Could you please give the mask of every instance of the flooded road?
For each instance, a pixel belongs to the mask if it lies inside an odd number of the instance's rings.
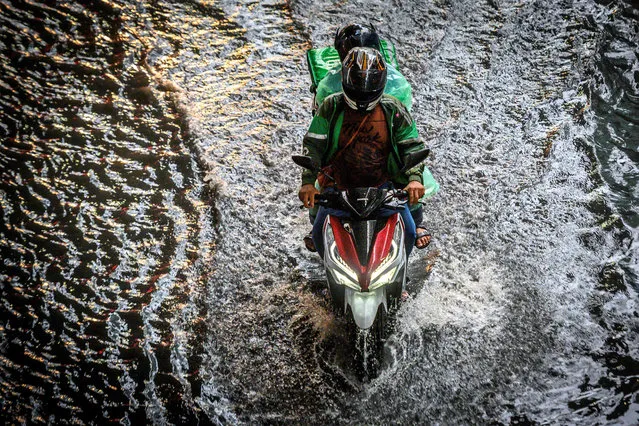
[[[639,421],[638,202],[639,10],[629,2],[510,2],[506,1],[338,2],[300,0],[253,2],[93,2],[70,3],[1,2],[0,235],[0,416],[14,423],[100,423],[112,421],[128,424],[326,423],[405,424],[635,424]],[[400,308],[380,377],[361,380],[342,321],[331,314],[323,289],[321,264],[300,242],[310,225],[296,198],[300,174],[288,158],[298,151],[311,116],[305,50],[330,44],[335,30],[363,12],[397,46],[399,65],[413,88],[413,114],[419,130],[434,152],[428,163],[442,191],[425,206],[435,240],[428,251],[413,254],[410,264],[411,298]]]

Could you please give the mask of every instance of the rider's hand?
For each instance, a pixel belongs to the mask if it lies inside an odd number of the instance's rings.
[[[425,188],[420,182],[416,181],[412,181],[403,189],[408,192],[409,198],[409,205],[413,205],[417,204],[419,200],[425,193]]]
[[[310,208],[314,207],[315,199],[315,195],[320,194],[313,184],[304,184],[301,188],[298,194],[299,199],[304,203],[304,207]]]

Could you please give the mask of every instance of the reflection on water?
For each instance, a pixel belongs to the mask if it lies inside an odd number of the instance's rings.
[[[199,167],[183,137],[179,118],[145,65],[145,45],[152,43],[143,26],[153,15],[134,4],[114,4],[96,1],[85,4],[42,4],[18,1],[0,4],[2,139],[0,156],[2,179],[0,184],[2,272],[0,313],[3,417],[20,422],[58,422],[71,419],[177,419],[171,408],[182,406],[197,366],[197,319],[202,313],[195,303],[205,280],[213,241],[212,220]],[[198,415],[192,411],[185,419]]]
[[[343,322],[327,309],[319,260],[302,250],[301,238],[309,226],[295,196],[299,171],[290,164],[310,120],[310,98],[304,52],[308,47],[329,44],[336,28],[362,14],[363,2],[297,1],[234,2],[230,1],[33,3],[15,0],[0,4],[0,104],[0,252],[0,395],[3,417],[15,422],[232,423],[587,423],[635,424],[638,420],[637,223],[637,10],[623,3],[486,2],[366,2],[365,9],[380,30],[398,46],[399,63],[415,91],[415,119],[436,154],[429,165],[442,185],[442,193],[427,206],[435,241],[432,252],[413,256],[413,295],[399,311],[396,332],[387,345],[386,370],[366,384],[357,376]]]

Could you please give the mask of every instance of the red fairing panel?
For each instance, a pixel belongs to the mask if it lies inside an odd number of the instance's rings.
[[[389,217],[383,229],[377,234],[369,259],[368,265],[364,266],[360,264],[359,260],[352,236],[345,230],[340,220],[331,220],[330,222],[339,254],[346,263],[358,276],[358,280],[362,291],[367,291],[370,284],[371,274],[389,254],[396,226],[399,222],[399,214],[396,213]]]
[[[362,267],[359,261],[352,236],[345,230],[342,223],[338,218],[332,217],[330,222],[339,254],[349,267],[355,271],[359,275],[364,272],[364,267]]]
[[[371,273],[376,269],[389,254],[396,226],[399,222],[399,214],[395,212],[388,220],[384,228],[378,233],[370,255],[367,270]]]

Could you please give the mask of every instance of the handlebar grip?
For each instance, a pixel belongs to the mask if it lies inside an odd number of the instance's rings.
[[[328,203],[328,197],[324,194],[315,194],[314,199],[315,205],[326,206]],[[300,205],[299,209],[304,209],[305,207],[304,205]]]

